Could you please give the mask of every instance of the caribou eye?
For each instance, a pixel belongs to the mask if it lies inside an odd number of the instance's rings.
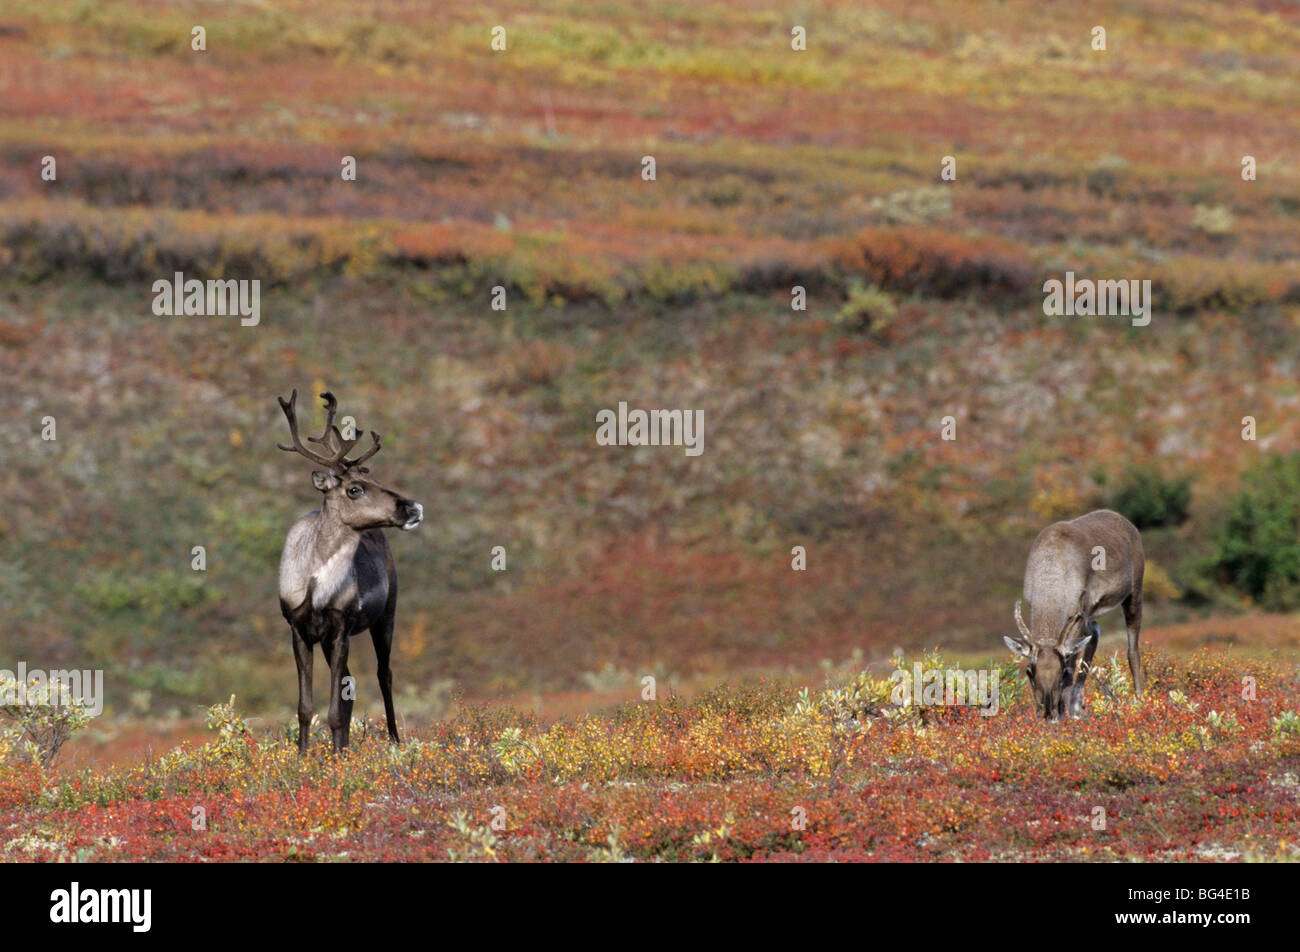
[[[364,493],[364,488],[358,485],[354,485],[348,488],[347,493],[348,497],[353,499],[357,498]]]

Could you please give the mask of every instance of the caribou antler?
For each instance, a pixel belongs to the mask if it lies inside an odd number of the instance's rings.
[[[1014,612],[1015,620],[1020,631],[1027,641],[1034,644],[1034,640],[1030,631],[1023,620],[1021,612],[1021,600],[1017,600]]]
[[[349,460],[345,457],[357,445],[358,439],[346,440],[333,422],[337,407],[337,403],[332,393],[326,392],[320,395],[324,399],[327,417],[325,427],[320,437],[308,437],[309,441],[323,445],[333,455],[324,456],[304,446],[298,434],[296,414],[296,387],[288,401],[278,397],[278,402],[289,423],[292,445],[277,444],[278,448],[285,451],[296,451],[311,461],[335,471],[341,472],[354,468],[377,453],[381,447],[380,435],[374,431],[369,431],[373,441],[372,447],[358,458]]]
[[[326,421],[320,437],[308,437],[309,441],[323,445],[331,452],[335,452],[337,448],[328,443],[327,439],[331,434],[334,419],[337,408],[337,403],[333,394],[327,391],[319,395],[325,400]]]
[[[363,462],[375,455],[381,449],[381,439],[379,434],[372,430],[370,433],[373,442],[371,448],[362,455],[353,460],[343,460],[344,466],[349,468],[356,467]],[[349,449],[356,444],[356,439],[349,444]],[[362,467],[361,471],[366,472],[366,468]]]
[[[1023,619],[1021,612],[1021,601],[1017,600],[1014,612],[1015,620],[1020,631],[1027,641],[1033,644],[1037,644]],[[1064,643],[1066,633],[1073,624],[1083,618],[1083,613],[1079,612],[1067,619],[1062,628],[1056,640],[1056,644],[1058,647]]]
[[[295,451],[315,463],[332,468],[337,465],[338,459],[325,457],[312,451],[303,445],[299,436],[296,414],[296,402],[297,392],[295,387],[288,401],[281,397],[277,397],[278,402],[288,422],[292,441],[292,445],[276,444],[278,448],[284,451]]]
[[[1056,646],[1059,648],[1065,645],[1066,637],[1067,633],[1076,622],[1084,623],[1084,612],[1079,612],[1066,619],[1056,640]]]

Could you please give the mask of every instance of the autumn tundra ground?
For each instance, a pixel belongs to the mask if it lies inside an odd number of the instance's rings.
[[[1106,693],[1092,695],[1087,717],[1049,726],[1035,717],[1019,673],[1005,665],[993,709],[892,703],[899,679],[855,675],[816,692],[765,682],[707,690],[690,700],[632,701],[597,713],[547,723],[512,709],[470,706],[390,746],[378,721],[357,723],[347,755],[334,757],[322,728],[306,758],[298,756],[292,728],[250,726],[229,702],[208,710],[209,738],[47,779],[36,766],[6,771],[0,794],[0,822],[8,859],[65,860],[750,860],[1297,860],[1300,854],[1300,692],[1293,666],[1265,660],[1246,662],[1209,649],[1176,658],[1154,648],[1147,655],[1148,697],[1135,700],[1118,656],[1105,669]],[[943,658],[898,661],[901,670],[946,671]]]

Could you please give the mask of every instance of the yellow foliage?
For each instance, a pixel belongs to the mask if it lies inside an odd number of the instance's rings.
[[[1077,486],[1068,482],[1068,475],[1060,472],[1047,472],[1038,475],[1036,492],[1031,502],[1031,508],[1035,515],[1042,519],[1054,521],[1079,515],[1088,508],[1084,495]]]
[[[1152,560],[1148,559],[1145,565],[1143,584],[1143,595],[1166,599],[1177,599],[1182,597],[1182,592],[1165,570]]]

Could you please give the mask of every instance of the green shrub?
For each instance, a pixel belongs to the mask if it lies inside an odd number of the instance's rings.
[[[870,206],[873,213],[889,223],[896,224],[922,224],[950,217],[953,209],[951,192],[948,187],[934,186],[894,191],[887,196],[875,198]]]
[[[1243,487],[1230,504],[1225,516],[1213,533],[1214,548],[1211,560],[1211,571],[1217,581],[1233,586],[1271,610],[1288,610],[1300,607],[1300,452],[1282,457],[1272,457],[1246,474]]]
[[[1230,235],[1234,229],[1234,221],[1232,213],[1223,205],[1209,206],[1197,204],[1194,209],[1193,218],[1193,227],[1205,233],[1216,237]]]
[[[0,762],[14,760],[38,763],[43,769],[51,765],[62,747],[71,736],[88,724],[92,715],[81,701],[71,696],[68,683],[34,678],[24,683],[18,683],[8,671],[0,680],[0,717],[5,723],[0,728]]]
[[[1155,467],[1137,467],[1128,469],[1110,495],[1109,505],[1130,520],[1138,529],[1181,524],[1187,520],[1191,494],[1191,478],[1167,478]]]
[[[877,334],[887,329],[898,311],[896,305],[888,293],[872,284],[867,284],[856,278],[851,280],[847,289],[845,303],[832,319],[833,323],[844,330]]]

